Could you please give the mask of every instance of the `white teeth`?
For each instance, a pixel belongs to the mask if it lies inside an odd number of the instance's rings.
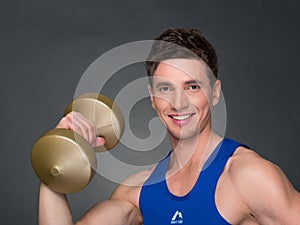
[[[190,114],[188,115],[184,115],[176,116],[172,116],[174,119],[179,120],[184,120],[190,117],[192,115]]]

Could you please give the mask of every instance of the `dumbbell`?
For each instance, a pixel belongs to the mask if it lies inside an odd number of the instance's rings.
[[[31,153],[31,160],[33,169],[35,173],[41,181],[53,190],[62,193],[72,193],[80,191],[86,187],[94,176],[97,168],[97,163],[96,152],[102,152],[112,149],[119,141],[124,129],[124,120],[121,112],[117,105],[110,99],[103,95],[96,93],[87,93],[79,96],[69,103],[64,112],[64,116],[73,111],[79,112],[96,125],[96,135],[104,138],[105,142],[104,146],[97,147],[93,147],[85,138],[69,129],[57,128],[48,131],[39,138],[33,145]]]

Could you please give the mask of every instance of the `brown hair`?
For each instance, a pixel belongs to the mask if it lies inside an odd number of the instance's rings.
[[[214,76],[214,80],[218,78],[218,67],[217,56],[216,52],[214,48],[206,39],[199,30],[195,29],[190,29],[170,28],[163,32],[156,38],[154,42],[150,53],[145,64],[146,64],[147,73],[150,79],[150,80],[160,61],[175,58],[187,58],[202,59],[210,69]]]

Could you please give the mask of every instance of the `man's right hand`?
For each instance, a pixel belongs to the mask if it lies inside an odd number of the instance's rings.
[[[84,137],[93,147],[101,146],[105,144],[105,139],[101,137],[97,137],[95,124],[93,123],[80,113],[78,112],[72,111],[60,120],[56,127],[57,128],[63,128],[72,130],[77,133]]]

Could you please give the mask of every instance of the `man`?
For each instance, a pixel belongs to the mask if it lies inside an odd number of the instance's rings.
[[[150,82],[148,87],[153,107],[168,131],[173,149],[169,155],[154,168],[148,171],[143,171],[130,177],[115,189],[109,200],[100,202],[90,209],[76,224],[85,225],[107,224],[111,225],[156,224],[239,224],[246,225],[263,224],[268,225],[273,224],[295,225],[300,224],[300,195],[294,188],[280,169],[268,161],[262,158],[246,146],[229,139],[223,139],[211,130],[211,113],[210,108],[218,103],[221,89],[221,82],[217,78],[218,69],[217,64],[217,57],[214,49],[198,30],[192,29],[168,29],[158,37],[146,64]],[[71,215],[65,195],[52,191],[42,183],[40,187],[39,210],[39,224],[51,224],[60,225],[73,224]],[[94,125],[79,113],[71,112],[58,123],[57,127],[71,129],[85,137],[92,145],[103,145],[105,140],[96,137]]]

